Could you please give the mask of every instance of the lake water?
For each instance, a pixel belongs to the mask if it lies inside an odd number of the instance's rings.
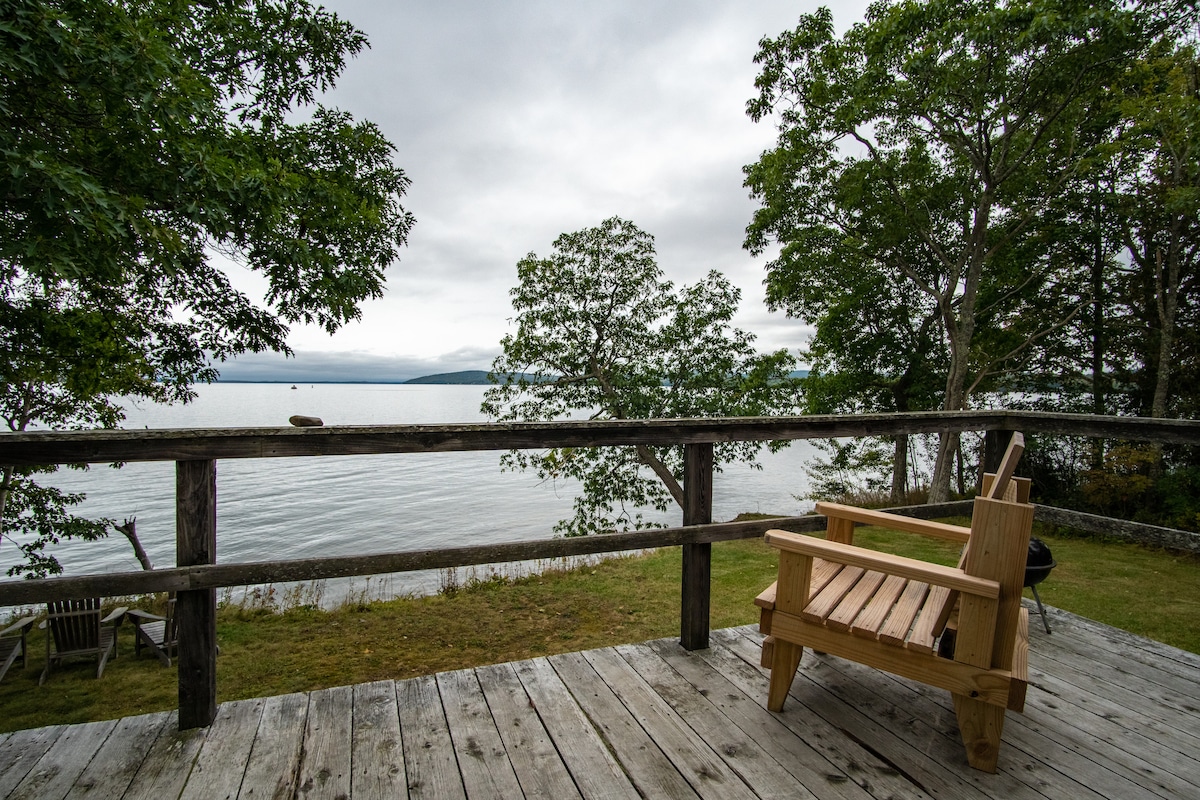
[[[217,463],[218,562],[226,563],[446,547],[550,538],[554,522],[571,514],[573,486],[542,483],[533,474],[501,471],[498,451],[425,454],[222,460]],[[486,387],[435,385],[276,384],[220,383],[198,387],[199,399],[185,406],[129,405],[125,428],[230,427],[281,426],[295,413],[322,418],[326,425],[467,423],[487,421],[478,411]],[[98,465],[86,471],[60,470],[52,481],[61,488],[88,493],[81,513],[120,520],[136,516],[138,533],[156,568],[174,566],[174,463],[132,463],[118,470]],[[779,453],[761,455],[762,471],[735,464],[714,476],[714,520],[728,520],[745,511],[796,515],[811,509],[811,501],[797,499],[808,491],[803,465],[814,453],[808,442],[796,442]],[[54,551],[69,575],[139,570],[127,540],[115,532],[105,541],[64,543]],[[407,573],[366,584],[359,578],[353,588],[376,595],[429,592],[438,588],[438,574]],[[328,581],[322,602],[335,604],[353,587],[349,581]],[[0,563],[11,564],[10,543],[0,545]],[[682,515],[676,510],[658,520],[678,525]]]

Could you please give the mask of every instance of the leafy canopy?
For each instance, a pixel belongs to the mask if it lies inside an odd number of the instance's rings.
[[[385,271],[405,242],[414,219],[399,203],[410,181],[393,162],[394,149],[375,126],[314,102],[367,42],[363,34],[336,16],[303,0],[238,0],[113,2],[7,0],[0,24],[0,416],[10,429],[115,426],[123,417],[117,395],[167,402],[190,399],[192,383],[215,379],[217,363],[245,351],[288,351],[288,325],[310,322],[331,332],[359,316],[362,301],[382,295]],[[0,493],[8,536],[36,535],[21,519],[59,519],[73,500],[29,484],[32,474],[8,469]],[[235,288],[231,269],[255,273],[264,288],[261,300]],[[32,571],[58,572],[50,556]]]
[[[1064,189],[1087,168],[1115,118],[1111,105],[1097,101],[1177,18],[1181,3],[1060,0],[903,0],[873,3],[865,19],[837,37],[828,8],[801,17],[795,29],[760,42],[757,96],[748,103],[748,114],[757,121],[773,116],[779,128],[777,145],[746,169],[747,185],[762,204],[747,229],[746,247],[756,254],[779,244],[779,255],[768,264],[768,297],[832,337],[828,314],[848,312],[856,316],[840,328],[868,327],[875,303],[838,301],[845,288],[856,293],[889,286],[888,302],[900,316],[898,335],[857,339],[849,349],[829,349],[832,338],[817,342],[837,371],[857,372],[854,363],[878,363],[897,377],[914,365],[907,331],[919,331],[925,318],[937,321],[937,349],[926,361],[941,373],[942,390],[935,392],[926,375],[914,400],[933,400],[948,411],[968,407],[972,396],[1029,365],[1036,346],[1080,314],[1079,271],[1063,270],[1050,258],[1044,237],[1064,220]],[[958,438],[942,436],[931,498],[945,495]],[[846,269],[863,270],[877,277],[838,284]],[[857,402],[867,386],[846,384],[844,401]]]
[[[794,359],[784,350],[760,356],[753,348],[754,336],[730,325],[740,297],[739,290],[714,271],[694,285],[675,288],[656,264],[653,238],[630,222],[613,217],[595,227],[558,237],[548,258],[531,253],[517,264],[519,283],[511,292],[517,330],[502,340],[503,353],[492,365],[493,380],[505,381],[488,389],[482,411],[497,421],[545,421],[565,418],[626,419],[770,415],[794,411],[794,395],[788,378]],[[558,448],[542,453],[515,451],[504,458],[509,467],[534,470],[543,480],[574,479],[581,484],[573,519],[561,521],[555,530],[572,536],[649,525],[640,509],[666,511],[673,499],[681,503],[682,448]],[[753,458],[758,444],[738,443],[717,446],[716,463]]]

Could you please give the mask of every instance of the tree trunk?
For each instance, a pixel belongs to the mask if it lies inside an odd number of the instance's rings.
[[[955,329],[948,331],[950,340],[950,368],[948,373],[943,410],[952,411],[961,410],[965,405],[964,390],[968,363],[967,358],[970,340],[970,331],[965,329],[974,327],[965,324],[966,320],[952,320],[947,326],[953,325]],[[930,487],[928,503],[948,502],[955,455],[960,445],[960,433],[955,431],[940,433],[938,451]]]
[[[0,484],[0,533],[3,529],[3,521],[8,499],[12,484],[12,480],[14,473],[14,467],[10,466],[3,467],[3,478]]]
[[[647,445],[636,445],[636,450],[642,463],[650,467],[663,483],[681,508],[685,506],[684,490],[667,467],[653,453]]]
[[[1171,352],[1174,341],[1174,332],[1178,306],[1179,268],[1179,248],[1173,236],[1170,250],[1165,260],[1161,248],[1156,253],[1157,312],[1160,332],[1157,359],[1158,363],[1155,386],[1151,406],[1151,417],[1164,418],[1167,413],[1167,399],[1173,362]]]
[[[1104,381],[1105,341],[1105,294],[1103,236],[1100,204],[1097,199],[1094,216],[1095,233],[1093,257],[1091,268],[1092,313],[1091,326],[1091,372],[1092,410],[1094,414],[1101,415],[1105,414],[1107,409],[1106,388]],[[1092,441],[1091,466],[1093,470],[1103,469],[1104,449],[1102,440],[1096,439]]]
[[[951,272],[943,294],[938,298],[940,314],[949,346],[949,364],[943,410],[956,411],[964,409],[966,402],[966,380],[969,369],[970,350],[976,321],[976,306],[986,255],[992,193],[991,189],[985,189],[980,196],[973,223],[965,266],[962,272]],[[943,432],[941,436],[928,499],[929,503],[947,502],[954,465],[953,460],[960,446],[960,434],[956,432]],[[956,299],[955,292],[961,282],[962,290]]]
[[[120,525],[113,523],[113,528],[126,536],[134,550],[135,556],[144,570],[151,571],[154,569],[149,557],[136,533],[136,517],[132,518],[128,518]]]
[[[1156,303],[1160,331],[1155,385],[1151,406],[1151,418],[1163,418],[1167,416],[1167,401],[1173,364],[1172,351],[1178,306],[1179,270],[1181,243],[1177,236],[1173,235],[1170,242],[1168,253],[1164,260],[1161,248],[1156,251],[1156,270],[1155,274],[1157,294]],[[1150,466],[1151,477],[1157,479],[1163,475],[1163,444],[1155,441],[1152,445],[1154,458]]]
[[[907,496],[907,477],[909,437],[906,433],[895,436],[894,443],[894,451],[893,468],[890,501],[892,505],[903,505]]]

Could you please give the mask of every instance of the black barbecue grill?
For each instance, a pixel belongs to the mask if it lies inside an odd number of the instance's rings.
[[[1032,589],[1047,634],[1051,633],[1046,616],[1045,609],[1038,594],[1037,585],[1045,579],[1056,565],[1049,548],[1039,539],[1032,537],[1029,543],[1027,559],[1025,570],[1024,586]]]

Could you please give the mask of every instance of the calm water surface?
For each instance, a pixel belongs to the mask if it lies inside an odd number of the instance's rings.
[[[218,562],[225,563],[433,548],[548,538],[555,521],[570,515],[575,488],[569,483],[546,484],[531,474],[500,471],[498,451],[455,453],[223,460],[217,463]],[[125,428],[234,427],[285,426],[293,413],[321,417],[326,425],[463,423],[487,421],[478,413],[485,386],[324,384],[217,384],[198,387],[199,398],[186,406],[129,405]],[[94,467],[86,471],[61,470],[53,481],[64,489],[87,492],[83,513],[120,520],[136,516],[138,533],[156,567],[174,565],[174,463],[136,463],[121,468]],[[745,511],[796,514],[812,509],[809,501],[796,499],[808,490],[803,464],[813,453],[810,445],[799,441],[780,453],[762,455],[762,472],[734,464],[714,477],[714,519],[725,521]],[[107,541],[65,543],[55,551],[68,575],[140,569],[126,540],[115,532]],[[437,574],[408,573],[373,583],[376,595],[436,590]],[[329,581],[325,591],[325,603],[339,602],[351,584]],[[679,524],[679,511],[658,517],[664,523]],[[0,563],[12,560],[0,549]]]

